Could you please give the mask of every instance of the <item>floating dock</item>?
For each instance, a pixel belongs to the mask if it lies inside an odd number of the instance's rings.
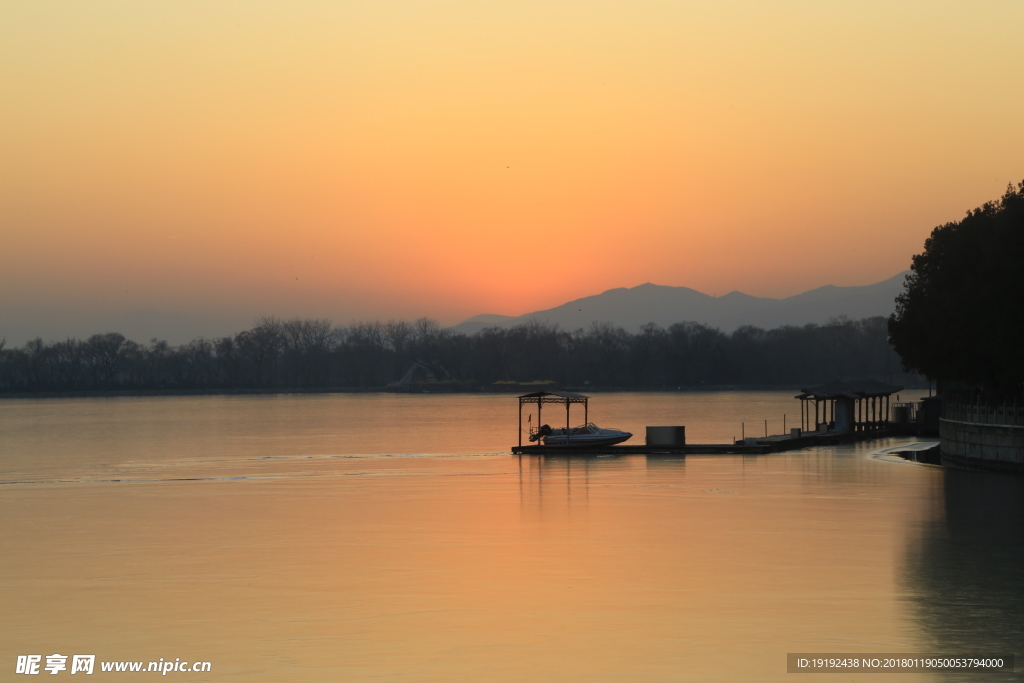
[[[890,437],[898,434],[894,428],[884,428],[870,431],[843,433],[805,433],[798,437],[787,435],[779,435],[756,439],[756,443],[712,444],[691,444],[671,446],[647,445],[620,445],[597,447],[579,447],[528,445],[512,446],[513,455],[531,455],[544,456],[551,455],[574,456],[607,455],[633,455],[637,454],[656,455],[715,455],[757,455],[788,451],[811,447],[833,445]]]
[[[565,407],[565,434],[569,433],[571,404],[583,406],[585,425],[588,417],[588,396],[568,391],[542,391],[519,396],[519,444],[511,449],[513,455],[562,456],[622,455],[642,454],[647,455],[727,454],[758,455],[883,438],[899,434],[896,426],[889,422],[888,396],[901,388],[878,383],[871,379],[853,383],[837,382],[805,390],[798,397],[802,402],[801,426],[812,424],[819,426],[819,431],[804,431],[794,428],[790,434],[745,438],[739,442],[727,444],[685,444],[685,426],[648,426],[646,439],[672,445],[650,444],[638,445],[582,446],[523,444],[523,407],[529,405],[537,405],[537,427],[532,426],[532,413],[528,422],[528,436],[538,440],[543,406],[552,404]],[[823,414],[827,417],[831,406],[832,420],[821,422],[818,401],[827,401]],[[860,406],[855,400],[863,399],[870,408]],[[812,423],[809,408],[813,401],[814,419]],[[844,401],[836,413],[836,402],[840,400]]]

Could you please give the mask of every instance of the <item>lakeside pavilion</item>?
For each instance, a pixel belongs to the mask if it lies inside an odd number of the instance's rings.
[[[834,381],[819,386],[801,389],[802,393],[794,397],[801,401],[802,431],[820,431],[822,425],[826,425],[827,430],[839,433],[880,429],[886,426],[890,420],[890,396],[904,388],[870,379],[863,380]],[[813,423],[811,417],[813,403]]]

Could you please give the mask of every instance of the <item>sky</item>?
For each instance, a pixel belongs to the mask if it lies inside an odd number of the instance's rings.
[[[786,297],[821,285],[870,285],[906,269],[933,227],[954,220],[1024,178],[1023,2],[1011,1],[629,0],[474,0],[75,2],[0,2],[0,335],[10,342],[118,330],[179,340],[245,330],[258,315],[326,317],[336,322],[428,316],[450,325],[481,312],[517,315],[617,287],[655,284],[685,286],[719,296],[736,289],[757,296]]]

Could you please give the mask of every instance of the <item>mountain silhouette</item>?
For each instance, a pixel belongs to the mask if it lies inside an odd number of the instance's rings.
[[[906,271],[881,282],[870,285],[843,287],[828,285],[783,299],[761,298],[734,291],[720,297],[714,297],[689,288],[657,285],[649,283],[630,288],[618,288],[572,301],[550,309],[514,316],[483,314],[472,317],[454,326],[455,331],[472,334],[488,327],[509,327],[534,321],[557,324],[563,329],[589,328],[594,322],[608,322],[635,333],[643,325],[652,322],[664,327],[680,322],[692,321],[730,332],[742,326],[751,325],[767,329],[787,325],[824,324],[831,318],[843,316],[855,319],[877,316],[889,316],[894,310],[896,296],[902,291]]]

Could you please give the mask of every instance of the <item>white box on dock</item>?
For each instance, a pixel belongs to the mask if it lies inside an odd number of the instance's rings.
[[[657,446],[682,446],[686,444],[685,435],[685,426],[646,426],[646,445]]]

